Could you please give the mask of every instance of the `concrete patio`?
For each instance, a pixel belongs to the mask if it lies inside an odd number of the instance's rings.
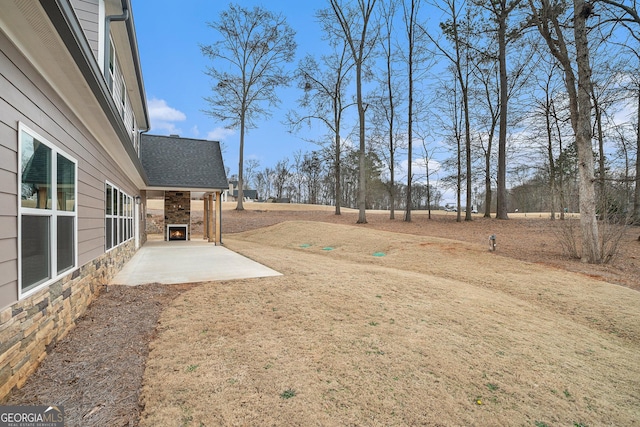
[[[236,253],[224,247],[201,241],[166,241],[150,240],[138,250],[134,256],[114,278],[110,284],[134,286],[151,283],[171,284],[229,280],[276,276],[282,274]]]

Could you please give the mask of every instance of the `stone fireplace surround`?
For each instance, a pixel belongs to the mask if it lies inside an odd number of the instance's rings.
[[[184,225],[187,233],[186,240],[190,240],[190,213],[191,195],[190,191],[165,191],[165,201],[164,206],[165,224],[164,241],[170,240],[169,239],[168,231],[170,226]]]

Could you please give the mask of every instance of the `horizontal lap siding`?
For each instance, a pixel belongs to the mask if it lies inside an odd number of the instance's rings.
[[[18,201],[17,194],[17,134],[12,124],[14,120],[9,117],[10,108],[3,108],[5,104],[2,99],[6,90],[7,82],[0,76],[0,176],[8,177],[7,182],[3,182],[0,191],[0,274],[0,309],[18,298],[17,282],[17,205]],[[11,182],[15,183],[15,187],[11,188]],[[0,68],[0,73],[3,73],[3,68]]]
[[[0,218],[12,218],[14,231],[0,236],[0,272],[10,268],[1,263],[12,262],[16,267],[11,275],[0,276],[0,309],[14,302],[17,297],[17,207],[18,203],[17,176],[17,153],[18,121],[22,122],[78,161],[78,267],[83,265],[104,253],[104,203],[105,181],[110,181],[134,197],[139,191],[120,168],[43,78],[31,67],[29,63],[0,32],[0,153],[2,157],[0,164]],[[9,160],[3,154],[8,154]]]
[[[98,0],[72,0],[71,2],[86,37],[96,58],[98,58],[99,44],[99,7]]]

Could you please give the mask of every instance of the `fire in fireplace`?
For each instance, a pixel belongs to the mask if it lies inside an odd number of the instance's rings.
[[[167,240],[171,241],[174,240],[187,240],[187,224],[183,224],[179,225],[171,224],[167,226]]]

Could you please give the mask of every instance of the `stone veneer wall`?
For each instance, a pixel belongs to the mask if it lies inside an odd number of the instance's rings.
[[[190,216],[191,193],[188,191],[182,191],[178,192],[174,191],[165,191],[165,199],[164,210],[165,220],[164,239],[167,240],[167,232],[166,228],[168,224],[184,224],[188,225],[187,230],[187,240],[190,240],[191,235]]]
[[[128,242],[95,259],[50,285],[0,311],[0,402],[4,402],[12,390],[22,387],[28,378],[36,369],[50,351],[75,325],[76,320],[83,314],[91,302],[97,298],[102,285],[107,284],[131,257],[135,252],[135,243],[133,239]]]

